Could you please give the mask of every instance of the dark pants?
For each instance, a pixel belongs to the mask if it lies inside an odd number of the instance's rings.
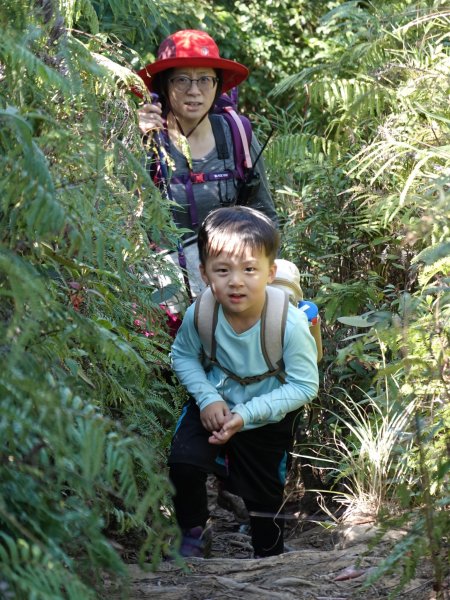
[[[208,443],[210,434],[201,424],[199,410],[193,399],[185,405],[174,435],[169,460],[171,481],[175,489],[174,505],[177,519],[181,529],[189,529],[198,525],[205,526],[208,516],[206,481],[208,473],[214,473],[222,480],[228,490],[242,497],[249,513],[253,547],[256,556],[269,556],[283,553],[284,518],[275,519],[274,515],[281,514],[286,473],[290,463],[290,454],[293,445],[297,413],[290,413],[280,422],[235,434],[227,444],[219,447]],[[264,513],[271,516],[261,516],[253,513]]]

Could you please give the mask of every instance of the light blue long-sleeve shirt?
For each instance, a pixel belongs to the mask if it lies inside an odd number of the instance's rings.
[[[187,311],[172,347],[171,357],[173,367],[180,381],[194,398],[201,411],[213,402],[225,400],[232,412],[240,415],[244,422],[243,431],[282,420],[286,414],[295,410],[312,400],[317,395],[318,383],[317,352],[315,342],[310,332],[306,315],[293,306],[289,306],[286,324],[283,348],[283,360],[286,377],[284,385],[275,377],[268,377],[259,382],[252,383],[244,386],[230,378],[215,364],[206,372],[201,362],[202,345],[194,323],[194,314],[195,306],[191,305]],[[216,357],[220,365],[240,377],[248,377],[265,373],[268,369],[262,353],[260,339],[260,320],[248,330],[239,335],[234,331],[219,306],[218,320],[215,335],[217,347]]]

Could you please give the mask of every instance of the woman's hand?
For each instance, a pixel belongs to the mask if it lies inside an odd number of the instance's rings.
[[[242,418],[239,414],[235,413],[231,413],[230,417],[226,421],[220,430],[213,431],[211,436],[208,439],[209,443],[215,445],[222,445],[228,442],[230,438],[242,429],[244,422]]]
[[[162,108],[160,103],[153,104],[145,104],[137,110],[138,118],[138,125],[140,130],[144,135],[155,129],[160,129],[164,127],[164,122],[162,116]]]

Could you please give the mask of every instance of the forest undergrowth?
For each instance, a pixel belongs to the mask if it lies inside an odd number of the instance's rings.
[[[158,3],[151,0],[61,2],[57,0],[6,0],[0,7],[0,529],[0,596],[8,600],[62,598],[85,600],[115,593],[132,597],[197,598],[251,597],[268,598],[407,598],[411,600],[443,600],[448,595],[450,438],[449,277],[450,262],[449,9],[445,0],[345,1],[275,0],[269,3],[198,0]],[[173,428],[186,395],[169,368],[170,330],[161,304],[175,289],[159,290],[152,276],[156,271],[173,279],[174,272],[154,249],[160,242],[176,245],[177,235],[168,206],[145,169],[145,152],[137,125],[136,70],[154,58],[158,42],[174,28],[204,28],[215,33],[223,55],[249,65],[252,74],[239,93],[240,110],[250,115],[261,141],[275,128],[263,155],[282,230],[282,255],[299,266],[304,295],[319,305],[324,346],[319,397],[305,412],[299,429],[290,484],[288,537],[296,552],[262,562],[250,558],[248,534],[236,515],[210,500],[216,531],[213,558],[184,567],[175,556],[180,534],[174,521],[165,462]],[[360,567],[366,580],[353,576]]]

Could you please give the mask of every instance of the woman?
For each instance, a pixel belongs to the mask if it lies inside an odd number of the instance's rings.
[[[167,37],[158,49],[157,60],[138,72],[151,92],[158,95],[159,101],[152,104],[146,104],[138,110],[139,127],[144,135],[156,130],[161,130],[170,171],[170,196],[178,205],[173,211],[174,222],[181,228],[190,230],[183,234],[185,252],[188,263],[187,267],[194,297],[204,286],[198,273],[198,256],[195,242],[197,229],[209,212],[217,207],[235,204],[239,182],[234,156],[232,133],[223,115],[212,114],[216,101],[221,94],[230,90],[248,77],[248,69],[238,62],[221,58],[216,43],[206,32],[194,30],[181,30]],[[261,157],[255,168],[260,181],[256,194],[248,201],[248,205],[263,212],[277,224],[277,217],[269,189]],[[260,146],[253,134],[250,151],[253,160],[259,153]],[[218,140],[228,148],[228,157],[223,158],[223,153],[218,146]],[[150,167],[155,174],[155,152],[150,154]],[[212,181],[205,180],[203,174],[214,174],[218,177]]]

